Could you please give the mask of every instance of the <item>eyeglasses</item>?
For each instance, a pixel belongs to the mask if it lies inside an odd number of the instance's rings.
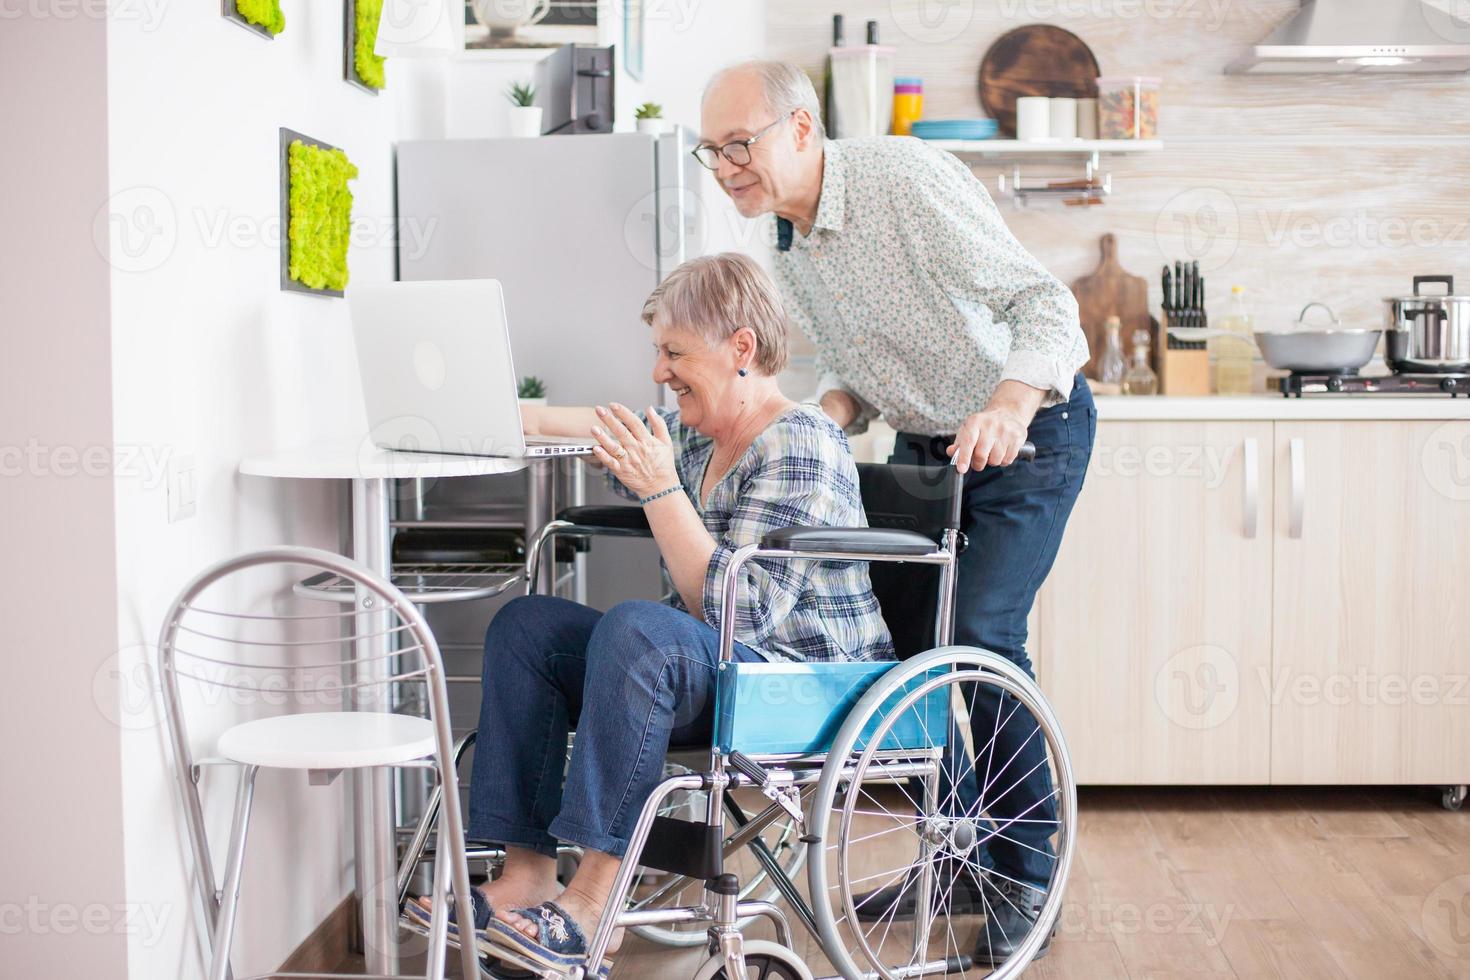
[[[737,166],[747,166],[751,161],[750,146],[755,143],[776,127],[790,118],[796,109],[757,132],[749,138],[729,142],[717,147],[711,144],[702,144],[694,148],[691,152],[701,165],[712,171],[718,170],[720,157]]]

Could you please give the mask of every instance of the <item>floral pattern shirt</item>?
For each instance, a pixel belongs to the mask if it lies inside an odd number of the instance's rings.
[[[846,437],[818,406],[802,405],[790,409],[762,431],[732,469],[721,476],[704,501],[698,499],[713,452],[713,441],[682,423],[676,409],[659,409],[672,438],[679,481],[716,543],[703,588],[703,620],[718,629],[724,572],[735,550],[760,541],[767,532],[790,526],[867,526],[856,469]],[[840,561],[754,559],[743,566],[737,594],[735,638],[771,660],[818,661],[893,660],[894,648],[871,585],[866,564]],[[611,489],[632,500],[638,497],[608,473]],[[665,601],[688,611],[677,591]]]
[[[774,269],[792,320],[816,346],[820,393],[839,388],[855,396],[861,412],[849,431],[858,433],[880,414],[898,430],[928,435],[953,435],[967,416],[983,409],[1001,380],[1015,379],[1047,392],[1042,407],[1067,400],[1076,374],[1090,357],[1075,298],[1013,237],[980,180],[955,156],[907,136],[825,141],[822,188],[813,227],[809,235],[792,234],[787,220],[778,217]]]

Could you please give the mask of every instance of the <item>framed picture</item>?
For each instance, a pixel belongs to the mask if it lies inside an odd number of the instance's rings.
[[[386,81],[384,67],[386,59],[378,56],[374,51],[383,0],[344,0],[344,77],[347,82],[375,96],[384,88]]]
[[[623,46],[625,70],[632,79],[642,82],[644,75],[645,0],[623,0]]]
[[[256,35],[271,40],[285,28],[285,19],[278,0],[221,0],[221,11],[223,17]]]
[[[346,183],[358,175],[357,169],[340,149],[283,127],[279,131],[281,254],[280,279],[281,289],[323,296],[342,297],[348,278],[347,257],[351,231],[352,194]]]

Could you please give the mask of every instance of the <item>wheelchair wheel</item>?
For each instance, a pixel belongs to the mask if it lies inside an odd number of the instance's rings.
[[[778,943],[764,940],[748,940],[743,942],[743,952],[746,965],[746,977],[739,980],[813,980],[813,973],[796,954]],[[694,980],[730,980],[722,957],[714,956],[704,962],[694,976]]]
[[[953,974],[963,977],[1015,978],[1048,946],[1059,912],[1075,848],[1076,794],[1070,762],[1056,717],[1030,677],[999,655],[968,647],[945,647],[908,660],[886,673],[851,710],[834,740],[812,801],[810,828],[822,836],[822,853],[807,864],[810,893],[826,956],[847,980]],[[925,753],[920,745],[947,742],[950,749]]]
[[[703,899],[704,881],[687,879],[651,868],[640,867],[633,880],[627,908],[639,910],[695,905]],[[761,832],[760,837],[787,875],[794,878],[800,871],[805,860],[807,848],[800,840],[801,831],[790,818],[780,818]],[[741,883],[740,901],[774,901],[778,896],[775,886],[769,883],[766,873],[747,846],[726,857],[726,870],[738,876]],[[708,924],[703,921],[629,927],[630,932],[651,942],[671,947],[695,947],[707,942]],[[676,793],[667,798],[659,815],[688,820],[702,820],[705,804],[705,793]],[[745,797],[735,796],[735,803],[747,802],[751,808],[763,808],[769,801],[752,789]],[[670,763],[665,765],[665,776],[687,773],[689,768]],[[725,831],[728,836],[737,829],[728,806],[725,816]],[[741,929],[751,923],[750,918],[739,921]]]

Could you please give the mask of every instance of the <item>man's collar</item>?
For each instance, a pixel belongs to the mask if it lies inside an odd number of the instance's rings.
[[[835,141],[828,140],[823,143],[822,183],[817,212],[813,221],[813,231],[820,229],[842,231],[845,214],[845,176],[841,158],[841,152]],[[791,250],[794,237],[794,227],[789,219],[777,216],[776,222],[777,238],[777,249],[782,252]]]

